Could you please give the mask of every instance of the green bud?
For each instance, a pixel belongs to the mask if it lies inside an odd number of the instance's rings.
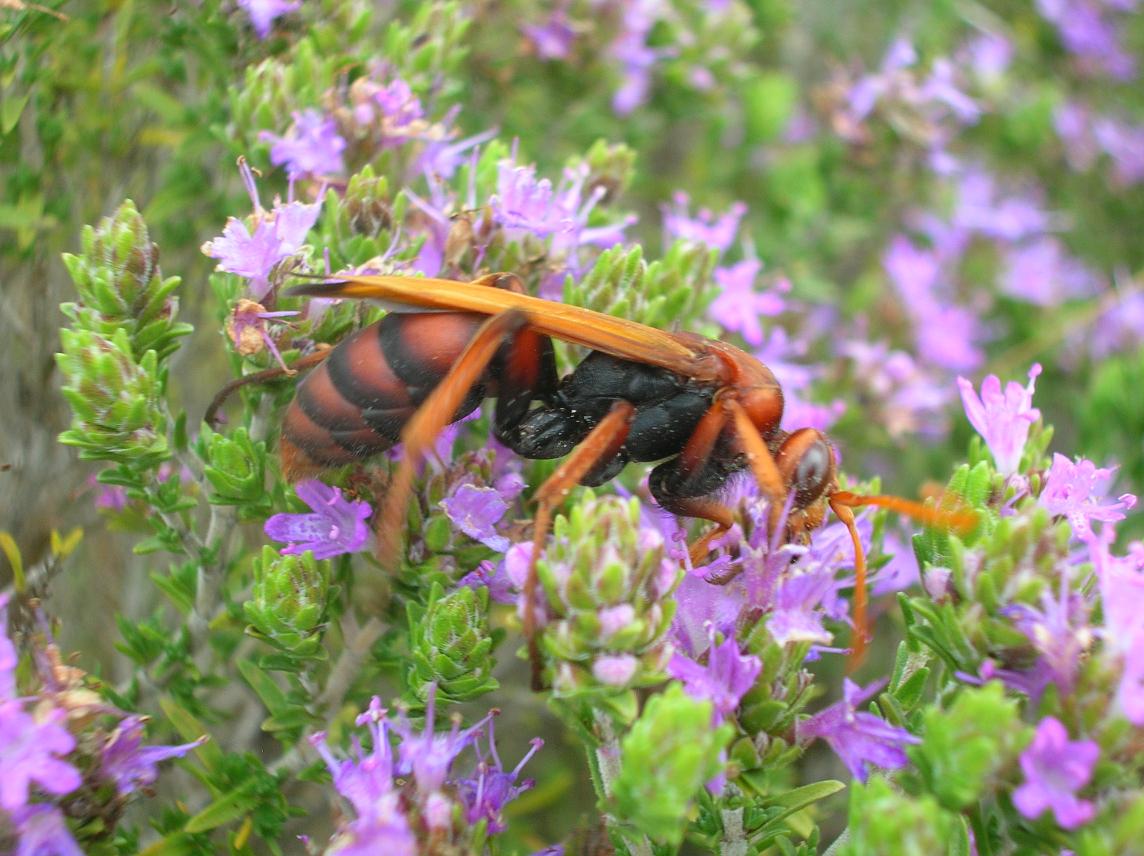
[[[721,771],[720,754],[733,736],[733,727],[726,723],[712,729],[712,707],[710,701],[690,698],[679,683],[672,683],[665,692],[652,696],[641,715],[621,743],[620,771],[612,785],[612,811],[618,820],[631,825],[641,833],[658,842],[676,844],[682,840],[691,803],[697,792]]]
[[[897,791],[883,777],[873,777],[865,786],[857,782],[852,786],[849,811],[849,840],[841,852],[847,856],[883,856],[887,854],[927,854],[957,856],[970,853],[967,827],[959,816],[942,808],[932,796],[912,797]]]
[[[412,658],[407,674],[407,684],[414,697],[422,703],[427,699],[430,685],[436,683],[439,698],[454,701],[466,701],[496,689],[500,683],[491,675],[496,662],[491,653],[501,634],[490,632],[488,625],[488,589],[461,587],[446,594],[440,584],[435,582],[431,587],[426,605],[409,603],[407,608]]]
[[[62,391],[74,410],[71,428],[60,435],[60,442],[80,448],[80,457],[87,460],[111,460],[142,469],[156,466],[170,455],[166,435],[166,417],[162,402],[165,374],[159,367],[156,351],[147,351],[137,364],[133,358],[127,331],[120,328],[110,339],[92,331],[63,329],[60,334],[63,353],[57,354],[57,363],[66,380]]]
[[[97,228],[85,227],[82,238],[83,251],[80,255],[64,254],[64,261],[78,291],[80,302],[63,304],[61,308],[74,327],[90,330],[111,339],[120,328],[127,332],[131,355],[138,361],[149,350],[154,350],[162,361],[177,348],[177,339],[190,333],[190,325],[175,322],[178,302],[173,293],[180,283],[179,278],[162,279],[158,266],[159,249],[150,239],[145,223],[129,199],[124,202],[113,216],[102,221]]]
[[[243,604],[244,613],[250,623],[247,632],[281,650],[300,657],[314,658],[324,655],[321,642],[330,594],[328,562],[318,562],[310,551],[297,555],[280,555],[271,546],[264,546],[260,557],[255,558],[253,566],[254,583],[250,599]]]
[[[688,326],[696,322],[715,294],[711,286],[711,277],[717,254],[703,246],[685,241],[676,241],[662,259],[648,264],[644,261],[641,247],[615,247],[601,254],[590,272],[578,283],[569,278],[565,285],[565,302],[635,321],[652,327]]]
[[[601,139],[596,141],[585,155],[582,162],[587,164],[589,171],[585,192],[590,193],[599,188],[603,188],[604,193],[599,202],[606,205],[618,198],[627,188],[634,172],[636,154],[634,150],[623,144],[613,144]]]
[[[200,439],[200,451],[205,462],[204,474],[211,487],[208,499],[214,505],[239,505],[243,518],[262,517],[269,511],[270,495],[266,488],[264,475],[266,456],[266,443],[252,441],[246,429],[239,428],[229,435],[214,433],[204,426]]]
[[[590,690],[611,692],[661,682],[669,651],[665,641],[676,605],[668,596],[680,579],[679,567],[665,558],[662,540],[656,533],[639,530],[639,500],[610,496],[598,499],[589,491],[568,517],[555,520],[553,543],[538,562],[538,576],[546,597],[549,619],[542,636],[542,648],[548,659],[554,695],[567,696]]]
[[[1001,682],[993,681],[982,687],[963,688],[947,711],[932,707],[925,711],[921,744],[909,748],[909,753],[930,792],[948,809],[960,811],[980,800],[991,781],[1009,764],[1013,762],[1020,747],[1025,729],[1020,723],[1016,699],[1006,699]]]

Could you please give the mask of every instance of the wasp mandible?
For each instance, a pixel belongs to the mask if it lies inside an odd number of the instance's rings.
[[[485,398],[496,398],[493,433],[506,447],[531,460],[568,457],[538,489],[532,566],[525,582],[523,628],[537,673],[535,563],[555,511],[575,484],[600,485],[617,475],[629,461],[659,462],[650,473],[649,490],[659,506],[677,515],[709,520],[716,525],[690,547],[693,560],[700,561],[713,540],[733,526],[733,512],[717,495],[732,474],[748,469],[770,501],[772,528],[788,506],[787,538],[801,541],[823,523],[828,506],[849,530],[855,553],[853,658],[860,659],[867,639],[866,565],[852,510],[858,506],[879,505],[944,528],[973,528],[974,515],[887,496],[862,496],[838,489],[836,449],[817,429],[782,430],[783,392],[774,374],[755,357],[727,343],[692,334],[666,332],[620,318],[527,295],[518,276],[497,272],[471,282],[392,276],[352,276],[292,288],[289,293],[316,297],[371,299],[392,310],[380,320],[346,337],[300,384],[284,418],[280,449],[286,477],[297,479],[329,467],[356,462],[403,442],[405,452],[393,475],[376,525],[382,558],[391,562],[397,549],[418,462],[446,426],[469,413]],[[558,378],[552,338],[585,347],[591,351],[565,378]]]

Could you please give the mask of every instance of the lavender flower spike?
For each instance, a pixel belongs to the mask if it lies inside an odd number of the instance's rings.
[[[920,743],[919,739],[903,729],[892,726],[879,717],[867,712],[857,712],[855,708],[880,690],[885,681],[879,682],[862,689],[848,679],[844,680],[844,698],[797,725],[796,731],[799,741],[808,741],[817,738],[824,739],[859,781],[865,783],[868,778],[870,764],[891,770],[907,766],[908,758],[902,746],[908,743]]]
[[[1089,821],[1095,814],[1094,803],[1076,798],[1075,792],[1086,785],[1091,779],[1094,766],[1100,754],[1099,746],[1092,740],[1070,741],[1065,726],[1058,720],[1050,716],[1041,720],[1032,743],[1021,755],[1020,762],[1026,781],[1012,793],[1014,804],[1025,817],[1036,818],[1047,809],[1051,809],[1058,824],[1065,829],[1073,829]]]
[[[985,441],[1000,472],[1005,475],[1011,475],[1017,471],[1027,438],[1030,425],[1040,418],[1040,411],[1031,406],[1035,387],[1035,379],[1041,372],[1041,364],[1033,364],[1028,375],[1028,383],[1024,388],[1011,380],[1002,392],[1000,381],[995,374],[987,376],[982,383],[980,398],[969,381],[961,376],[957,380],[968,419]]]
[[[373,510],[365,501],[349,501],[343,498],[339,489],[314,479],[297,484],[296,493],[315,512],[308,514],[278,513],[266,520],[264,531],[272,540],[293,542],[281,552],[285,555],[298,554],[308,550],[313,552],[316,559],[326,559],[340,554],[361,551],[365,545],[369,534],[366,522]]]

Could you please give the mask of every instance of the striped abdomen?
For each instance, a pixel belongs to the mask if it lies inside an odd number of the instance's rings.
[[[280,445],[284,473],[293,480],[321,469],[356,462],[389,448],[399,441],[401,429],[435,386],[445,376],[485,318],[477,314],[444,312],[440,313],[393,313],[346,338],[300,383],[285,415]],[[467,415],[486,395],[487,383],[478,384],[458,410],[455,419]]]

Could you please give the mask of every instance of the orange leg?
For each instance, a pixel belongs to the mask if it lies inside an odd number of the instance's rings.
[[[479,328],[449,371],[428,396],[402,430],[401,441],[404,445],[404,453],[393,475],[376,525],[378,537],[378,557],[383,567],[391,567],[397,564],[400,543],[417,465],[426,451],[450,422],[470,391],[479,381],[505,339],[527,325],[527,316],[519,310],[510,310],[490,318]]]
[[[532,684],[535,691],[543,688],[542,668],[543,664],[536,635],[537,565],[551,522],[553,512],[563,501],[574,486],[600,462],[607,460],[619,452],[628,435],[636,410],[634,404],[621,400],[614,403],[608,414],[595,426],[549,478],[540,486],[535,495],[538,506],[535,518],[533,544],[526,578],[523,589],[524,601],[523,632],[527,642],[532,670]]]
[[[731,415],[737,436],[748,458],[748,465],[761,488],[770,502],[770,521],[772,529],[777,526],[787,498],[788,489],[784,479],[778,469],[773,456],[744,408],[735,399],[726,399],[725,404]]]

